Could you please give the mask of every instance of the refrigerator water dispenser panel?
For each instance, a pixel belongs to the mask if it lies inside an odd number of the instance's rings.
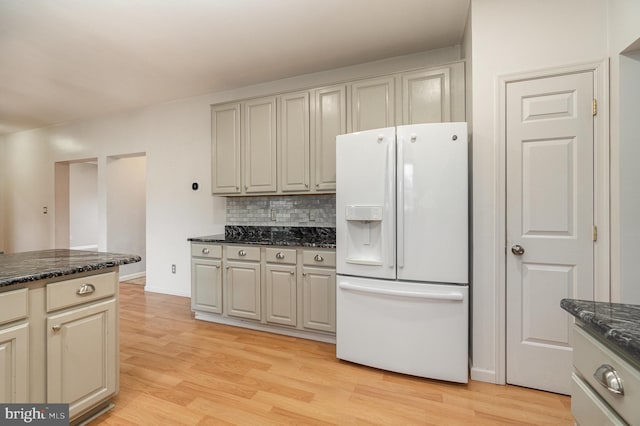
[[[354,264],[371,265],[383,265],[382,228],[383,206],[365,206],[353,205],[345,207],[345,218],[347,222],[347,251],[346,262]]]
[[[351,221],[381,221],[383,214],[383,206],[357,206],[346,206],[345,212],[345,216],[346,220]]]

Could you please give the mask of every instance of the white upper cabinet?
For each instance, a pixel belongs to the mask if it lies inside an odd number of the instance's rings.
[[[252,195],[332,193],[336,188],[335,147],[336,135],[398,125],[437,122],[465,121],[465,90],[464,61],[440,66],[347,82],[325,87],[287,93],[212,106],[212,193],[216,195]]]
[[[309,91],[284,94],[279,100],[278,120],[279,124],[278,131],[279,189],[283,192],[308,192],[310,184],[310,128]]]
[[[400,75],[402,91],[402,117],[401,122],[406,125],[410,124],[440,122],[464,121],[464,63],[456,63],[444,67],[404,73]]]
[[[240,117],[241,110],[240,103],[232,103],[221,105],[213,106],[211,111],[212,125],[212,192],[215,194],[239,194],[241,190],[241,139],[240,134],[241,130]]]
[[[388,77],[374,78],[355,82],[349,86],[348,103],[348,131],[353,132],[395,126],[395,80],[393,76]]]
[[[244,181],[244,189],[246,193],[275,192],[277,188],[276,179],[276,97],[270,97],[248,100],[242,104],[243,122],[242,140]]]
[[[313,123],[314,147],[315,191],[336,191],[335,143],[337,135],[346,133],[346,88],[343,84],[314,90],[314,100],[315,118]]]

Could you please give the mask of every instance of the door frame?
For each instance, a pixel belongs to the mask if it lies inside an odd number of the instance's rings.
[[[506,384],[506,269],[507,265],[506,244],[506,125],[507,84],[520,81],[585,72],[593,72],[594,80],[594,95],[597,100],[597,113],[594,118],[594,221],[598,229],[597,241],[594,245],[594,296],[597,301],[610,301],[610,203],[609,199],[610,183],[609,131],[609,59],[604,60],[518,73],[500,76],[496,87],[499,111],[498,136],[494,170],[496,178],[495,207],[496,215],[495,230],[496,234],[495,245],[495,303],[496,309],[495,338],[495,383]]]

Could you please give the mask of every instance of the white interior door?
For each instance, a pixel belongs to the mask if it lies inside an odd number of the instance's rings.
[[[571,358],[571,318],[559,305],[562,298],[594,299],[593,258],[593,116],[592,112],[593,90],[593,72],[571,74],[514,82],[507,85],[506,111],[507,215],[506,221],[507,281],[507,383],[566,394],[570,394]]]

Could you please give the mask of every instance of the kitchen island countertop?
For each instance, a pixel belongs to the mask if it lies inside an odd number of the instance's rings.
[[[62,249],[44,250],[0,255],[0,289],[12,288],[20,284],[90,271],[100,270],[125,264],[140,262],[141,257],[137,255]]]
[[[631,361],[640,365],[640,305],[600,302],[571,299],[561,299],[561,307],[575,317],[587,329]]]

